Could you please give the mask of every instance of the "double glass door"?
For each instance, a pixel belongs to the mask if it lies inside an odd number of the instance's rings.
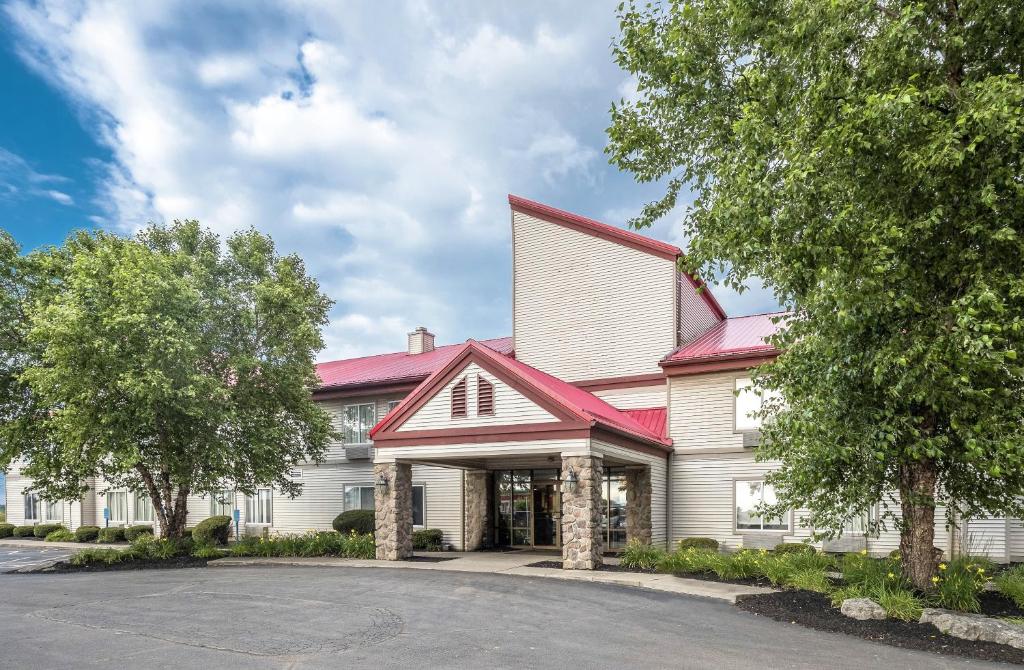
[[[508,470],[495,472],[495,526],[496,540],[499,546],[538,547],[560,547],[560,535],[561,506],[559,473],[557,469],[540,470]]]

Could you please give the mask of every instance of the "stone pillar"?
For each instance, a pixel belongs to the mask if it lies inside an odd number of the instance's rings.
[[[564,483],[571,467],[579,481],[575,491],[570,491],[568,485],[563,484],[562,501],[562,544],[564,569],[595,569],[602,564],[603,538],[600,531],[603,472],[603,462],[599,456],[562,456],[562,478]]]
[[[406,463],[379,463],[374,465],[375,501],[375,527],[376,559],[381,560],[401,560],[412,555],[412,480],[411,465]],[[387,489],[383,492],[376,486],[376,482],[383,473],[389,483]]]
[[[651,499],[652,493],[650,466],[626,468],[626,521],[627,541],[636,539],[645,544],[650,544],[652,537]]]
[[[489,546],[489,523],[488,486],[490,475],[489,471],[465,471],[464,495],[465,513],[465,551],[473,551]]]

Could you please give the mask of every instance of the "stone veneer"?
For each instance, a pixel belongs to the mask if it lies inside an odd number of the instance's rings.
[[[412,555],[412,476],[411,465],[406,463],[379,463],[374,465],[374,483],[383,475],[390,483],[384,492],[375,486],[375,525],[376,559],[381,560],[401,560]]]
[[[490,473],[486,471],[466,471],[464,489],[465,513],[465,551],[473,551],[489,545],[487,533],[489,527],[488,500],[488,482],[490,478]]]
[[[563,456],[562,461],[562,477],[563,483],[571,467],[578,479],[578,485],[575,492],[569,492],[567,485],[563,485],[562,500],[562,544],[564,569],[596,569],[602,564],[603,538],[600,530],[603,472],[603,460],[596,456]]]
[[[652,488],[650,467],[630,467],[626,469],[626,522],[627,540],[638,539],[641,543],[650,544],[652,537],[652,527],[651,506]]]

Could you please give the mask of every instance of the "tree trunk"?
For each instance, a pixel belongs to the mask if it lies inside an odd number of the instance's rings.
[[[931,578],[935,575],[938,561],[934,548],[935,524],[935,494],[938,476],[935,463],[929,459],[901,464],[900,469],[900,490],[902,513],[900,548],[903,574],[917,590],[926,591],[932,587]]]

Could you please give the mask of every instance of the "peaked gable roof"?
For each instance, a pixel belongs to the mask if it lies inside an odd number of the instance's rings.
[[[469,340],[445,367],[435,372],[386,416],[371,430],[370,435],[374,440],[394,431],[451,380],[469,361],[473,361],[532,400],[562,421],[579,426],[599,426],[630,438],[666,449],[672,445],[671,440],[590,393],[512,358],[505,356],[473,340]]]

